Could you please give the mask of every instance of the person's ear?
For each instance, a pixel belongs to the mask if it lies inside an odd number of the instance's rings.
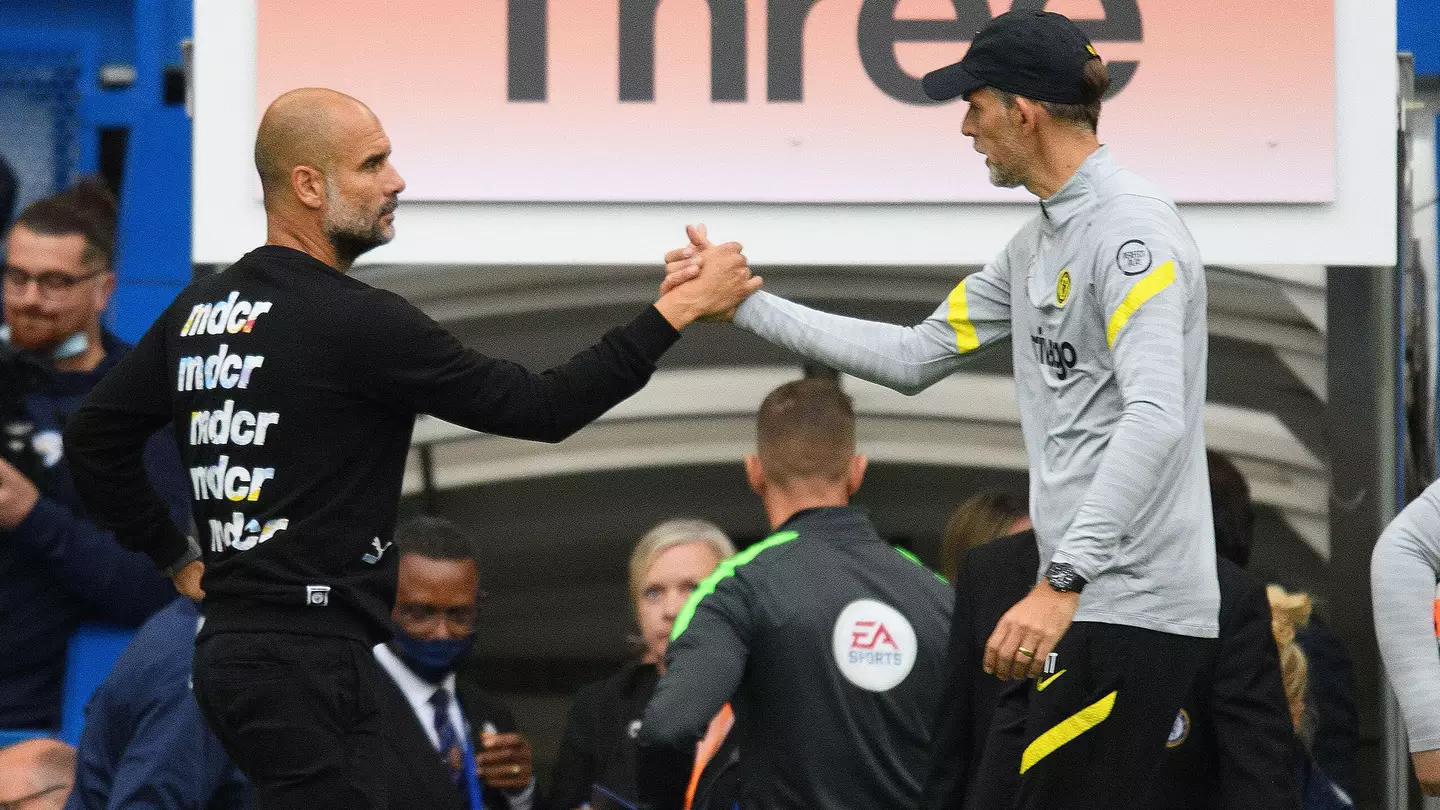
[[[748,484],[756,495],[763,497],[765,493],[766,483],[763,468],[759,456],[755,454],[747,454],[744,459],[745,470]]]
[[[103,312],[108,306],[117,284],[115,273],[107,270],[102,272],[99,276],[99,283],[94,285],[93,292],[92,305],[95,312]]]
[[[864,476],[868,466],[868,459],[862,455],[853,455],[850,460],[846,483],[848,495],[853,496],[858,490],[862,484]]]
[[[299,201],[302,205],[313,210],[319,210],[324,207],[326,198],[326,178],[317,168],[301,165],[294,167],[291,171],[291,180],[292,190]]]
[[[1038,125],[1041,115],[1045,114],[1043,107],[1037,102],[1021,97],[1016,97],[1011,109],[1017,123],[1022,130],[1031,131]]]

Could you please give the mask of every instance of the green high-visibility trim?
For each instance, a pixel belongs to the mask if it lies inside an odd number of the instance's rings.
[[[677,617],[670,638],[672,642],[678,638],[688,626],[701,600],[706,596],[714,592],[719,582],[733,575],[738,567],[749,563],[762,552],[770,548],[795,540],[800,535],[796,531],[785,531],[774,534],[739,553],[721,562],[713,572],[702,581],[690,595]]]
[[[908,550],[897,546],[892,546],[901,556],[909,560],[930,573],[939,581],[945,584],[949,584],[947,579],[941,574],[930,569],[914,554]]]

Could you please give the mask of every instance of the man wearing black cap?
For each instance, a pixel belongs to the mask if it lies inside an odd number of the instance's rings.
[[[1014,749],[987,746],[987,762],[1019,779],[1020,807],[1147,807],[1147,796],[1174,719],[1217,632],[1218,594],[1203,435],[1207,341],[1205,266],[1170,197],[1117,163],[1095,134],[1109,72],[1083,33],[1063,15],[1022,10],[1001,15],[977,35],[963,60],[925,76],[922,87],[937,102],[961,97],[970,104],[961,130],[985,157],[993,184],[1026,188],[1040,199],[1040,210],[992,262],[960,282],[930,318],[910,328],[825,314],[761,292],[740,305],[733,323],[811,359],[906,393],[918,392],[954,371],[979,350],[1009,337],[1031,477],[1031,512],[1040,551],[1039,584],[1000,620],[986,646],[984,669],[1003,679],[1030,679],[1012,723]],[[689,229],[691,244],[668,254],[666,287],[691,277],[708,242],[702,228]]]

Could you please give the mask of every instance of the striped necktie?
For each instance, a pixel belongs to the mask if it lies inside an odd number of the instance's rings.
[[[429,701],[433,709],[433,725],[438,741],[438,747],[442,760],[449,768],[452,784],[462,791],[463,802],[468,806],[470,797],[464,791],[464,774],[462,770],[464,757],[462,745],[450,717],[449,712],[451,697],[447,690],[442,687],[435,691]]]

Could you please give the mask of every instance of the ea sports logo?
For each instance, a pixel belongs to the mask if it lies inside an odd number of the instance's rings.
[[[890,606],[876,600],[862,599],[850,603],[841,612],[835,623],[832,640],[835,661],[842,675],[853,684],[865,690],[876,692],[888,691],[904,681],[913,667],[918,647],[913,627],[902,614]]]

